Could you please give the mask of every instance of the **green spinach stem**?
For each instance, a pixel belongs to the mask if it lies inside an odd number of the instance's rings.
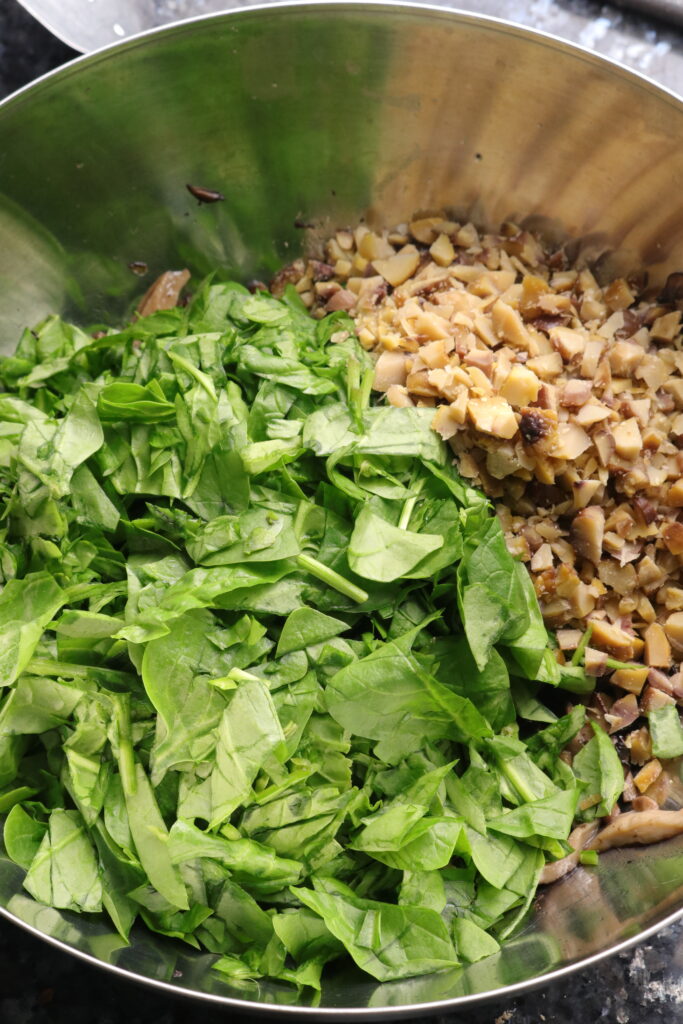
[[[417,494],[407,499],[403,506],[399,520],[397,525],[399,529],[407,529],[414,507],[417,501]]]
[[[308,554],[302,553],[295,559],[300,567],[331,587],[360,604],[368,600],[368,593]]]
[[[570,664],[575,666],[580,664],[584,656],[585,650],[588,645],[592,634],[593,628],[592,624],[589,624],[582,636],[580,641],[571,659]]]
[[[115,716],[118,738],[118,758],[120,775],[124,793],[129,794],[135,794],[137,787],[136,769],[130,727],[130,710],[127,695],[121,695],[115,701]]]

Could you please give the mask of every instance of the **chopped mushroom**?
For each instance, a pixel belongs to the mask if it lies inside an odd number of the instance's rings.
[[[573,520],[570,533],[570,537],[575,549],[582,557],[586,558],[596,566],[601,560],[605,525],[605,517],[603,509],[599,506],[589,506],[578,513]]]
[[[592,627],[591,642],[611,656],[623,661],[630,661],[634,654],[633,637],[620,627],[604,620],[592,620]]]
[[[357,302],[357,298],[355,294],[347,289],[341,288],[334,292],[328,300],[325,307],[326,311],[330,312],[337,311],[349,311],[353,309]]]
[[[147,316],[158,311],[170,309],[177,305],[183,288],[190,279],[190,272],[185,269],[178,271],[167,271],[161,274],[152,284],[141,300],[138,306],[138,312],[140,316]]]
[[[515,365],[511,369],[509,374],[500,388],[500,395],[513,406],[520,408],[530,405],[537,398],[541,383],[537,376],[529,369],[520,365]]]
[[[586,673],[591,676],[601,676],[607,669],[607,660],[608,656],[605,652],[596,650],[590,647],[586,647],[584,653],[584,665]]]
[[[679,555],[683,554],[683,523],[676,521],[664,525],[662,532],[662,536],[664,543],[670,552],[675,555]]]
[[[671,662],[671,646],[662,625],[657,622],[651,622],[644,631],[645,650],[644,657],[645,665],[662,668],[668,668]]]
[[[641,692],[648,676],[648,669],[646,666],[641,668],[622,668],[615,671],[612,675],[610,681],[613,685],[638,696]]]
[[[643,794],[649,789],[662,773],[662,766],[659,760],[655,758],[642,768],[634,777],[634,785],[639,792]]]
[[[471,399],[468,404],[469,415],[476,429],[493,436],[508,439],[512,438],[517,431],[517,422],[510,404],[503,398],[484,397]]]
[[[675,612],[668,616],[664,624],[664,629],[667,637],[671,645],[679,655],[683,654],[683,611],[681,612]]]
[[[642,451],[642,438],[639,427],[638,421],[634,416],[614,426],[613,434],[617,454],[627,460],[633,460]]]
[[[648,845],[683,833],[683,810],[674,811],[661,809],[651,810],[624,812],[600,832],[589,848],[600,852],[611,848],[632,845]]]
[[[397,407],[412,407],[414,403],[406,387],[394,384],[389,386],[386,391],[387,398],[390,404]]]
[[[380,355],[375,366],[375,372],[373,386],[375,390],[386,392],[393,385],[403,386],[406,382],[407,373],[406,360],[406,353],[398,351],[384,351]]]
[[[573,378],[568,380],[563,389],[560,404],[565,407],[572,409],[577,409],[585,405],[591,397],[592,393],[592,389],[590,381]],[[605,410],[608,416],[610,411]]]
[[[621,698],[616,701],[605,715],[605,719],[609,727],[610,734],[620,731],[630,726],[639,718],[641,714],[636,697],[632,692]]]
[[[570,834],[568,840],[569,845],[573,848],[574,852],[556,861],[547,863],[542,870],[539,879],[539,884],[549,884],[563,877],[571,871],[578,865],[581,852],[592,844],[598,834],[598,824],[594,822],[580,824]]]
[[[643,692],[640,699],[640,710],[645,714],[659,710],[665,706],[675,704],[675,698],[660,688],[648,683]]]
[[[625,739],[625,743],[630,752],[630,758],[632,763],[636,765],[644,765],[652,756],[652,747],[650,734],[648,728],[644,726],[639,729],[632,731]]]
[[[397,286],[406,281],[414,272],[418,266],[420,258],[417,251],[405,252],[390,256],[386,259],[374,259],[373,264],[375,268],[390,285]]]
[[[641,795],[632,800],[632,809],[636,811],[653,810],[658,809],[659,805],[656,801],[649,797]]]

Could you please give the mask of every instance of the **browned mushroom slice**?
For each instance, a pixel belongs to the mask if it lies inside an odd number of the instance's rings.
[[[606,721],[609,727],[609,733],[611,734],[628,727],[634,723],[641,714],[636,697],[632,692],[616,701],[605,715]]]
[[[182,290],[189,280],[191,275],[187,268],[179,271],[167,271],[161,274],[150,287],[138,305],[138,312],[140,316],[146,316],[161,310],[171,309],[177,305]]]
[[[584,667],[587,674],[591,676],[599,676],[603,674],[607,671],[607,661],[608,657],[607,653],[595,649],[587,646],[584,652]]]
[[[334,278],[335,272],[335,267],[319,260],[311,259],[308,264],[308,268],[315,282],[325,282]]]
[[[592,628],[591,643],[611,656],[624,661],[630,661],[634,656],[634,638],[620,627],[605,620],[591,620]]]
[[[644,631],[645,650],[644,655],[645,665],[653,667],[668,668],[671,662],[671,647],[662,626],[657,622],[651,622]]]
[[[281,298],[288,284],[297,284],[304,276],[306,271],[306,267],[303,259],[299,258],[279,270],[270,283],[270,289],[273,295]]]
[[[632,800],[632,807],[634,811],[639,812],[647,810],[654,810],[658,809],[658,805],[656,801],[647,796],[639,795]]]
[[[600,852],[611,848],[632,845],[648,845],[683,833],[683,810],[674,811],[658,809],[626,812],[620,815],[603,830],[592,843],[590,848]]]
[[[347,289],[339,288],[328,300],[325,307],[326,311],[330,312],[343,310],[344,311],[349,311],[355,306],[357,299],[355,294]]]
[[[583,509],[575,517],[571,526],[570,535],[573,545],[580,556],[587,559],[597,565],[601,558],[604,533],[605,517],[603,509],[599,506],[595,505]]]
[[[373,383],[374,390],[385,392],[393,385],[403,386],[406,382],[407,372],[405,351],[383,351],[380,355],[375,366],[375,373]]]
[[[578,865],[581,852],[593,842],[598,834],[598,825],[594,821],[580,825],[572,831],[568,839],[569,845],[573,848],[574,852],[557,861],[546,864],[542,870],[539,880],[540,884],[549,884],[563,877],[571,871]]]

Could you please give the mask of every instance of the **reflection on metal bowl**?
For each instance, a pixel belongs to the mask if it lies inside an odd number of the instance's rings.
[[[82,322],[116,322],[142,287],[129,264],[146,264],[151,274],[182,265],[200,274],[217,267],[242,279],[263,278],[336,227],[359,222],[393,224],[420,210],[448,209],[491,222],[526,216],[546,230],[571,233],[604,264],[647,265],[655,283],[683,264],[683,103],[630,72],[562,43],[498,22],[432,9],[399,5],[322,3],[243,10],[167,28],[83,59],[21,92],[0,107],[0,349],[10,351],[22,328],[53,310]],[[496,956],[465,969],[380,986],[350,969],[329,974],[317,1005],[304,1006],[292,989],[274,984],[227,982],[210,969],[214,959],[141,931],[124,947],[103,921],[40,907],[23,892],[21,870],[0,858],[0,906],[4,914],[78,954],[145,981],[230,1005],[341,1018],[435,1011],[537,983],[636,939],[676,915],[683,904],[683,842],[674,840],[651,848],[610,851],[596,868],[581,868],[542,894],[525,929]],[[187,182],[223,193],[225,202],[198,205],[186,189]]]

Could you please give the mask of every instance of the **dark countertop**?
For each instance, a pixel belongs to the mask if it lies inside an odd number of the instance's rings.
[[[55,38],[13,0],[3,0],[0,4],[0,99],[50,70],[77,56],[76,52]]]
[[[51,947],[5,922],[0,920],[0,1021],[4,1024],[216,1024],[243,1019],[229,1012],[182,999],[175,999],[120,980]],[[613,957],[594,968],[578,972],[562,984],[554,984],[517,999],[496,1001],[478,1009],[432,1018],[439,1024],[622,1024],[675,1024],[683,1020],[683,927],[670,928],[632,952]]]
[[[153,992],[93,968],[39,940],[10,923],[0,919],[0,1024],[201,1024],[217,1024],[229,1017],[226,1011]],[[630,951],[517,999],[495,1001],[479,1009],[435,1018],[442,1024],[630,1024],[683,1023],[683,921]],[[45,31],[13,0],[0,0],[0,98],[77,54]],[[549,25],[556,12],[568,9],[583,13],[589,27],[622,18],[615,10],[580,0],[528,0],[523,4],[518,0],[511,6],[527,9],[523,22]],[[631,27],[641,25],[644,38],[657,47],[655,26],[632,20]],[[486,4],[463,3],[470,8],[486,8]],[[666,31],[669,40],[676,34]]]

